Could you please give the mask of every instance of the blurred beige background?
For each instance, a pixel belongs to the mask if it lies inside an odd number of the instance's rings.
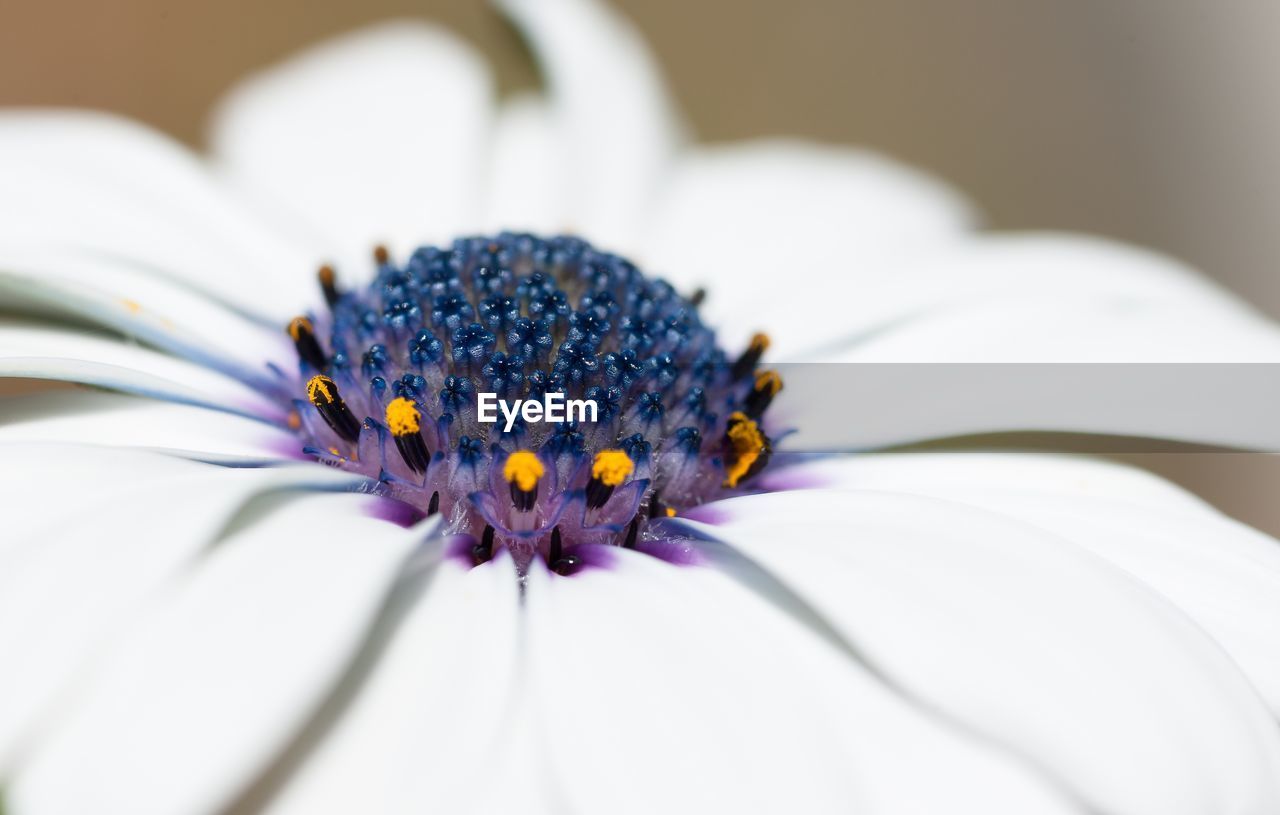
[[[701,138],[715,140],[783,132],[873,147],[934,172],[973,196],[995,228],[1077,228],[1149,245],[1186,259],[1274,315],[1280,315],[1280,279],[1272,269],[1280,250],[1280,109],[1273,81],[1280,64],[1280,2],[1249,0],[801,0],[767,3],[760,0],[616,0],[649,38],[683,107]],[[326,36],[387,16],[417,16],[452,27],[490,57],[505,91],[534,84],[532,65],[510,28],[478,0],[279,0],[181,4],[163,0],[0,0],[0,105],[83,105],[127,113],[200,146],[205,115],[214,99],[242,74]],[[1280,468],[1273,457],[1151,453],[1134,459],[1198,490],[1227,511],[1280,533]]]

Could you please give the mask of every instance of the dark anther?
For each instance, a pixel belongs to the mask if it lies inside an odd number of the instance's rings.
[[[322,371],[327,367],[328,361],[315,335],[311,321],[305,317],[297,317],[290,322],[287,328],[287,332],[294,343],[300,358],[317,371]]]
[[[430,456],[425,440],[419,431],[404,435],[393,435],[396,446],[405,462],[415,473],[425,473]]]
[[[607,484],[602,480],[593,476],[587,485],[585,493],[587,507],[593,509],[598,509],[608,502],[614,491],[615,487]]]
[[[688,301],[695,307],[700,306],[705,300],[707,292],[705,288],[700,287],[693,292]]]
[[[529,490],[521,490],[517,482],[510,483],[510,494],[514,505],[517,510],[521,512],[527,512],[533,509],[537,499],[538,492],[536,482],[533,489]]]
[[[440,495],[438,491],[434,491],[431,497],[426,515],[431,516],[439,512]]]
[[[403,459],[412,470],[419,473],[425,473],[430,458],[430,454],[420,429],[421,414],[413,400],[398,396],[388,404],[385,416],[396,445]]]
[[[572,574],[581,563],[581,558],[571,554],[554,561],[552,568],[558,575],[567,575]]]
[[[760,371],[755,377],[752,391],[748,394],[745,400],[745,414],[754,419],[759,419],[771,403],[773,399],[782,389],[782,379],[775,371]]]
[[[493,557],[493,547],[495,532],[493,525],[486,525],[482,535],[481,541],[472,547],[472,553],[474,564],[479,565],[488,561]]]
[[[374,246],[373,257],[378,266],[384,266],[388,264],[390,260],[389,250],[383,245]]]
[[[732,379],[737,380],[742,379],[752,372],[769,346],[769,339],[765,334],[757,333],[752,338],[748,347],[733,364],[731,371]]]
[[[333,267],[328,265],[323,265],[318,272],[318,277],[327,305],[332,309],[339,300],[341,295],[336,286],[336,276]]]
[[[355,443],[359,436],[360,424],[341,397],[334,381],[322,374],[311,378],[307,385],[308,397],[323,419],[336,434],[348,442]]]
[[[637,541],[639,518],[638,516],[631,521],[624,544],[624,548],[634,549]]]
[[[557,563],[561,560],[562,550],[562,540],[560,530],[558,526],[553,528],[548,553],[548,561],[553,564]]]

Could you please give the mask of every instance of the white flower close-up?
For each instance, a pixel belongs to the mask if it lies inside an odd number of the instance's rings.
[[[1280,327],[1176,260],[1095,237],[983,232],[975,208],[942,182],[865,150],[786,139],[699,144],[684,124],[639,33],[595,0],[504,0],[499,5],[532,47],[545,89],[500,99],[484,59],[450,33],[419,22],[389,22],[321,44],[245,80],[214,111],[208,156],[106,112],[0,110],[0,378],[74,383],[0,398],[0,806],[3,815],[331,813],[1104,813],[1108,815],[1263,815],[1280,812],[1280,556],[1278,542],[1145,471],[1079,456],[1008,452],[802,453],[806,408],[764,364],[924,362],[1244,362],[1280,360]],[[598,426],[478,437],[468,397],[482,384],[599,393],[617,407]]]

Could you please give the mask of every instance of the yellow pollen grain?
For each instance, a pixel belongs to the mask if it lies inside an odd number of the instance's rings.
[[[621,450],[611,449],[602,451],[594,457],[592,469],[592,477],[611,487],[615,487],[622,483],[625,479],[634,470],[634,464],[629,456]]]
[[[783,386],[782,380],[780,376],[777,372],[770,370],[757,372],[754,382],[754,390],[758,392],[762,392],[766,393],[770,396],[774,396],[782,390]]]
[[[725,486],[736,487],[760,455],[765,446],[765,439],[756,423],[741,412],[735,412],[730,415],[727,435],[731,450],[730,460],[727,464]]]
[[[313,327],[311,322],[305,315],[292,319],[287,327],[287,331],[291,339],[297,342],[304,333],[314,333]]]
[[[770,340],[767,334],[763,333],[755,333],[752,338],[749,347],[754,351],[758,350],[759,353],[766,351],[770,345]]]
[[[387,424],[393,435],[399,437],[413,434],[420,431],[420,414],[415,404],[409,399],[400,397],[393,400],[388,404],[385,415]]]
[[[520,450],[508,457],[503,468],[503,476],[506,482],[515,484],[518,490],[528,493],[534,489],[545,471],[544,466],[534,453],[526,450]]]
[[[287,417],[287,425],[289,429],[297,431],[301,426],[301,418],[298,412],[295,409],[294,411],[290,411]]]
[[[326,376],[316,375],[307,382],[307,391],[309,399],[314,405],[331,404],[335,401],[337,393],[336,387],[332,380]]]
[[[323,286],[332,286],[335,282],[335,271],[330,265],[322,265],[318,272],[318,277]]]
[[[667,517],[676,517],[677,511],[672,507],[666,507],[665,513]]]

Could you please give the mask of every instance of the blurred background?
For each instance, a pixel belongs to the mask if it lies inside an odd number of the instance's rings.
[[[869,146],[939,175],[972,196],[992,227],[1080,229],[1150,246],[1187,260],[1272,315],[1280,316],[1280,278],[1272,268],[1280,247],[1280,101],[1272,80],[1280,63],[1280,3],[1258,0],[795,0],[784,3],[737,0],[614,0],[643,31],[664,66],[670,86],[701,139],[722,140],[781,133]],[[461,34],[490,58],[504,92],[535,85],[534,67],[515,34],[485,3],[472,0],[224,0],[216,4],[137,0],[0,2],[0,105],[68,105],[107,109],[140,119],[199,148],[210,105],[239,77],[320,39],[387,16],[412,16],[439,22]],[[1280,468],[1271,456],[1152,452],[1128,458],[1186,484],[1236,516],[1280,534]]]

